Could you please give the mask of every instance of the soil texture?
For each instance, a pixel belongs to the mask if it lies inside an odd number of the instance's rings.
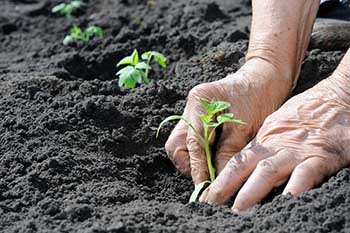
[[[164,128],[159,139],[155,139],[155,130],[162,119],[169,115],[182,113],[188,91],[197,84],[220,79],[237,70],[243,62],[248,43],[251,14],[251,2],[247,0],[85,0],[86,6],[70,19],[54,15],[49,10],[60,1],[52,0],[1,0],[0,7],[0,232],[92,232],[96,233],[115,232],[350,232],[350,169],[344,169],[317,188],[298,197],[280,196],[281,190],[277,189],[266,200],[241,215],[231,213],[229,206],[213,206],[197,203],[187,204],[193,187],[191,180],[178,173],[166,155],[163,145],[172,128],[171,124]],[[140,51],[153,50],[160,51],[168,57],[169,67],[164,70],[157,68],[151,73],[152,83],[130,90],[118,87],[115,64],[122,58],[130,54],[135,47]],[[346,51],[326,51],[316,49],[309,52],[303,65],[301,77],[295,92],[300,93],[330,75]],[[68,33],[73,22],[81,26],[98,25],[104,29],[106,37],[101,41],[95,38],[86,44],[76,43],[69,46],[62,46],[63,37]]]

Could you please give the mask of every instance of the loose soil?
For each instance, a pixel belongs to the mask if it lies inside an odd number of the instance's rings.
[[[86,1],[87,7],[70,20],[50,14],[50,8],[60,1],[38,0],[1,0],[0,11],[0,232],[234,232],[350,232],[350,169],[344,169],[317,188],[298,197],[280,195],[281,189],[274,190],[266,200],[241,215],[232,214],[228,206],[213,206],[195,203],[187,204],[192,188],[191,180],[176,172],[162,147],[173,125],[166,126],[159,139],[155,139],[155,129],[165,116],[182,113],[188,91],[197,84],[220,79],[239,68],[242,63],[247,47],[251,15],[250,0],[106,0]],[[154,80],[148,85],[143,85],[133,90],[119,88],[115,77],[117,61],[132,52],[134,48],[144,51],[151,49],[161,51],[169,58],[169,67],[165,70],[156,69],[151,74]],[[317,49],[307,54],[295,93],[300,93],[330,75],[344,54],[344,51],[324,51]],[[87,44],[77,43],[67,47],[61,45],[73,21],[82,26],[95,24],[104,28],[107,37],[101,41],[94,39]]]

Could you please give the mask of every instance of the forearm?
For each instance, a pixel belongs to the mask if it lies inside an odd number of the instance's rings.
[[[295,85],[300,72],[300,67],[306,51],[319,5],[319,0],[253,0],[253,17],[248,52],[246,58],[247,61],[253,59],[261,59],[267,61],[278,69],[284,76],[285,82],[291,92]]]

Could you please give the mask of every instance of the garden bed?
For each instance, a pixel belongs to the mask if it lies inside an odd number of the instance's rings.
[[[155,139],[155,131],[161,120],[170,115],[182,113],[188,91],[197,84],[220,79],[237,70],[242,64],[247,47],[251,14],[250,1],[246,0],[90,0],[82,11],[70,20],[50,13],[51,7],[60,2],[45,0],[1,0],[0,9],[0,232],[247,232],[350,232],[350,169],[344,169],[321,186],[299,197],[281,196],[278,188],[261,204],[240,215],[231,213],[229,206],[213,206],[197,203],[187,204],[193,188],[192,181],[177,172],[167,157],[163,147],[173,125],[165,127],[159,139]],[[162,52],[168,59],[168,69],[157,68],[151,73],[152,83],[131,90],[118,87],[116,62],[130,54],[135,47],[140,51],[155,50]],[[344,51],[323,51],[318,49],[308,52],[295,93],[299,93],[329,76],[341,59]],[[101,26],[105,32],[105,37],[102,41],[95,38],[86,44],[80,42],[64,47],[62,41],[74,22],[83,26],[94,24]]]

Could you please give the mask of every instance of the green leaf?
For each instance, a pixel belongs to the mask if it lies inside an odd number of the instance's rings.
[[[95,33],[97,34],[98,38],[103,39],[104,35],[104,33],[103,29],[99,27],[95,27]]]
[[[156,51],[147,51],[149,52],[144,52],[141,57],[142,59],[147,60],[152,58],[150,57],[154,57],[154,58],[161,67],[166,68],[167,64],[166,61],[167,61],[166,57],[162,54]]]
[[[204,123],[208,123],[212,120],[212,116],[208,115],[204,115],[203,114],[199,115],[199,117],[202,121]]]
[[[131,89],[135,88],[136,84],[134,80],[128,76],[124,75],[120,75],[119,79],[118,84],[120,87],[126,87]]]
[[[139,60],[139,55],[137,50],[135,48],[131,56],[132,57],[133,65],[136,66]]]
[[[138,53],[136,49],[135,49],[132,54],[131,56],[128,56],[124,58],[118,62],[117,67],[121,66],[122,65],[129,65],[136,66],[138,62],[139,58],[138,57]]]
[[[214,115],[210,113],[213,111],[213,110],[211,105],[203,99],[200,98],[199,101],[202,106],[209,115]]]
[[[203,192],[211,183],[210,181],[205,181],[195,185],[195,188],[190,198],[189,203],[194,202],[198,201],[198,200],[200,196]]]
[[[218,101],[214,99],[209,103],[203,99],[201,99],[199,100],[201,104],[208,114],[209,115],[215,115],[215,114],[228,108],[231,106],[230,103],[223,101]]]
[[[148,60],[148,59],[151,55],[151,51],[147,51],[149,52],[144,52],[141,56],[142,59],[144,60]]]
[[[74,8],[79,8],[84,4],[79,0],[74,0],[76,1],[73,1],[69,4]]]
[[[84,39],[84,35],[82,31],[78,26],[74,24],[72,28],[71,29],[71,35],[72,39],[77,40],[82,40]]]
[[[117,72],[117,75],[120,75],[124,73],[127,73],[134,69],[134,67],[132,66],[127,66],[123,68]]]
[[[214,115],[215,114],[224,110],[230,107],[232,105],[229,103],[224,101],[220,101],[212,100],[212,102],[210,103],[213,107],[214,111]]]
[[[66,45],[67,45],[73,42],[75,40],[69,35],[65,36],[65,37],[63,41],[63,44]]]
[[[122,65],[133,65],[133,61],[131,56],[129,56],[124,58],[118,62],[117,67],[121,66]]]
[[[142,83],[142,74],[139,70],[135,69],[136,68],[132,66],[129,66],[125,67],[116,73],[119,75],[119,83],[118,81],[119,86],[125,86],[130,88],[134,88],[136,85],[136,83]]]
[[[62,15],[66,15],[67,17],[71,17],[72,11],[73,13],[73,8],[71,4],[67,4],[65,8],[63,9],[62,9],[61,13]]]
[[[234,114],[232,113],[226,113],[219,115],[217,118],[218,123],[220,124],[227,123],[231,123],[246,124],[248,124],[239,119],[234,119]]]
[[[136,84],[134,80],[127,76],[123,75],[122,74],[119,78],[118,85],[121,87],[126,87],[131,89],[135,88]]]
[[[142,74],[139,72],[140,71],[135,69],[134,71],[130,73],[130,77],[137,83],[142,83]]]
[[[119,81],[118,83],[120,87],[125,86],[129,88],[134,88],[136,84],[135,80],[131,77],[132,72],[134,72],[135,68],[132,66],[128,66],[118,71],[117,75],[119,75]]]
[[[56,13],[61,11],[66,7],[66,3],[62,3],[60,4],[59,4],[53,7],[51,10],[52,13]]]
[[[142,62],[138,63],[135,67],[137,69],[143,70],[150,69],[152,68],[148,65],[148,64],[144,62]]]
[[[161,67],[166,68],[167,64],[167,60],[165,56],[162,54],[156,51],[153,51],[152,54],[153,55],[155,59]]]
[[[103,32],[102,28],[95,26],[91,26],[86,29],[86,34],[88,38],[92,37],[93,35],[97,35],[98,37],[98,38],[102,39],[103,37]]]
[[[180,115],[174,115],[170,116],[163,120],[159,125],[159,126],[157,130],[156,136],[157,138],[161,129],[164,125],[166,123],[170,121],[177,120],[181,120],[182,118],[182,116]]]
[[[215,122],[207,122],[209,123],[205,123],[206,127],[209,127],[207,128],[212,127],[216,127],[220,125],[219,123]]]
[[[233,113],[225,113],[223,114],[222,114],[218,116],[217,117],[217,121],[220,122],[227,120],[229,120],[233,119],[234,115]]]

